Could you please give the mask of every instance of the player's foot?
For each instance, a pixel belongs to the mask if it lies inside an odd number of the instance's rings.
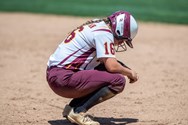
[[[63,112],[63,116],[67,118],[70,122],[75,123],[79,125],[100,125],[100,123],[92,120],[88,115],[84,115],[83,113],[75,113],[72,107],[71,107],[67,105],[66,105]]]

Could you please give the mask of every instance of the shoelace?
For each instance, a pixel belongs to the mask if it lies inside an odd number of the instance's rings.
[[[84,115],[83,122],[93,122],[93,121],[90,117],[86,115],[85,117]]]

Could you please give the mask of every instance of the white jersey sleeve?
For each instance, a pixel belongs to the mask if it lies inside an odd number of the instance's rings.
[[[95,33],[94,40],[95,41],[96,49],[97,58],[110,57],[115,57],[114,42],[113,36],[110,31],[111,30],[105,29],[99,29],[94,31],[97,33]]]

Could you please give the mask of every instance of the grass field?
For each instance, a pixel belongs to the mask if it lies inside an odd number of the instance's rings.
[[[153,21],[170,23],[187,24],[188,24],[188,0],[0,0],[0,11],[19,12],[45,13],[56,14],[68,15],[81,16],[91,16],[89,17],[98,16],[105,16],[110,14],[115,11],[120,10],[126,10],[132,13],[136,18],[137,19],[143,21]]]

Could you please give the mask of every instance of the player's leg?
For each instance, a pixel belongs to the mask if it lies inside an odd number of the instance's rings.
[[[79,93],[81,93],[81,96],[72,100],[70,104],[73,107],[77,107],[81,105],[89,98],[98,92],[101,93],[97,95],[105,96],[107,97],[102,97],[106,100],[109,95],[114,95],[119,93],[122,91],[123,91],[125,84],[125,77],[119,74],[114,74],[104,71],[92,70],[88,70],[86,71],[81,71],[76,73],[72,75],[70,80],[69,81],[70,83],[68,84],[77,84],[76,88],[77,89],[75,90],[80,92],[76,92],[79,96]],[[108,87],[105,89],[100,89],[104,87]],[[104,94],[105,93],[107,94]]]
[[[71,108],[69,109],[74,109],[74,113],[78,113],[85,112],[91,108],[92,107],[102,102],[111,98],[122,91],[124,89],[125,83],[125,77],[119,74],[112,74],[104,71],[90,70],[92,71],[80,72],[76,73],[72,76],[70,81],[71,83],[71,80],[76,81],[76,80],[81,81],[83,81],[83,83],[79,83],[80,87],[77,87],[78,90],[81,91],[84,96],[77,98],[73,99],[67,107]],[[67,115],[65,112],[64,115],[64,116],[68,115],[68,118],[70,115],[68,111]],[[69,107],[71,106],[72,108]]]

